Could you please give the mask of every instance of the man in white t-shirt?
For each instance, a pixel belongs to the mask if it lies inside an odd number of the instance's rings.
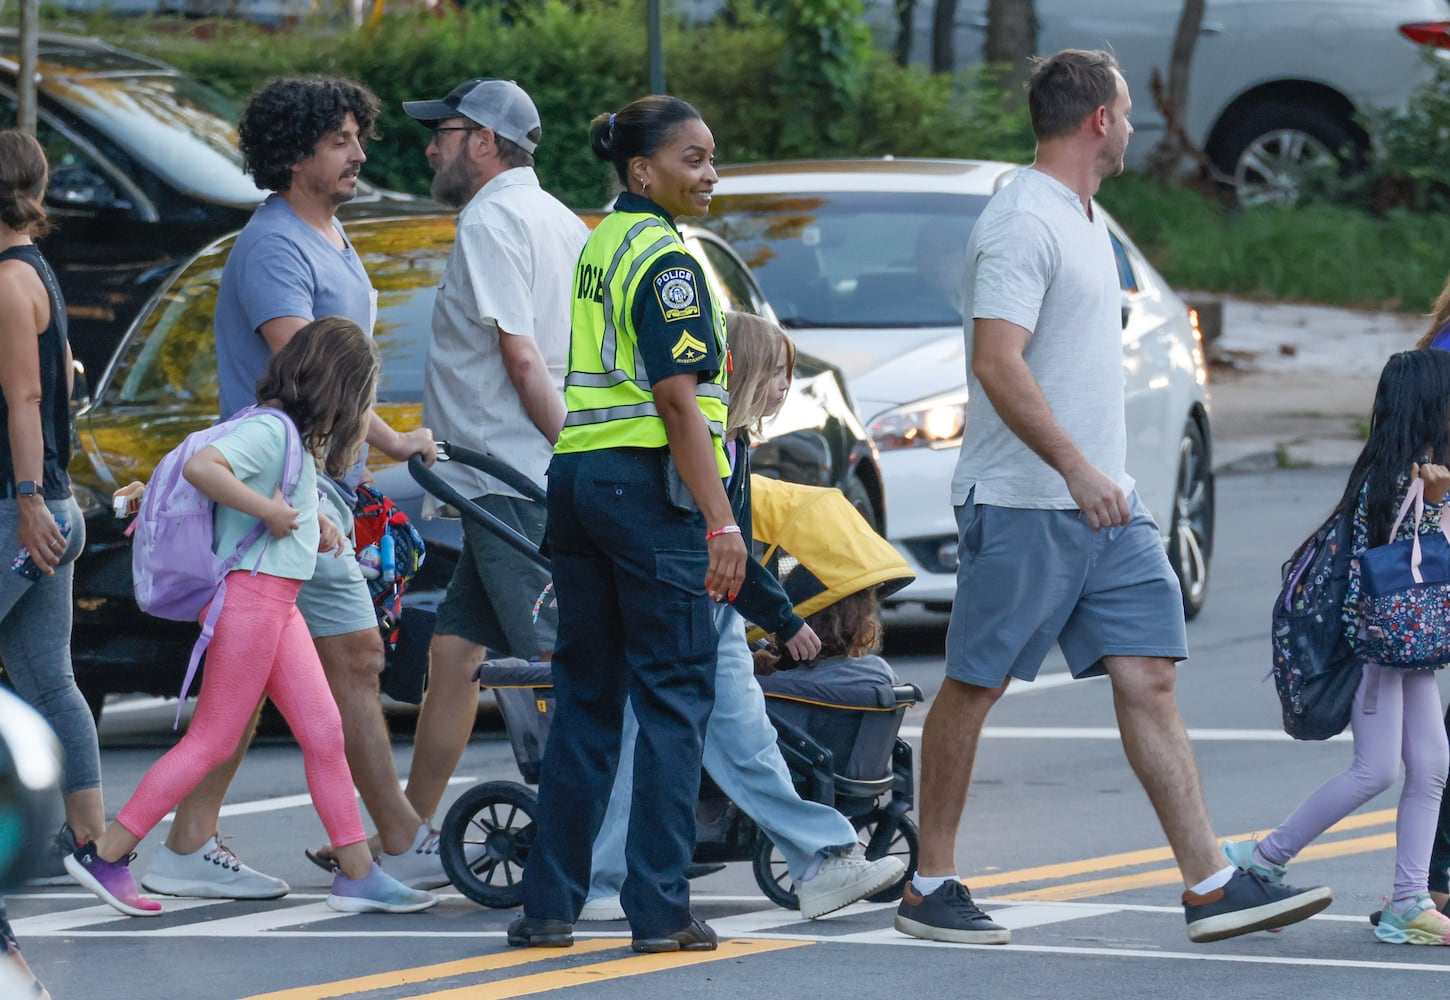
[[[433,130],[425,155],[435,172],[431,195],[442,204],[460,210],[455,241],[435,303],[424,387],[424,417],[439,439],[495,454],[541,487],[565,413],[562,389],[570,337],[569,306],[574,267],[589,230],[576,214],[540,187],[532,162],[542,132],[538,112],[527,94],[511,80],[471,79],[440,100],[404,102],[404,111]],[[547,598],[534,610],[549,574],[481,526],[465,521],[459,562],[439,611],[431,649],[428,693],[419,717],[406,796],[422,816],[432,816],[468,741],[476,714],[478,683],[471,678],[478,663],[491,654],[546,661],[552,657],[556,614]],[[534,543],[542,541],[546,510],[503,482],[465,466],[439,463],[435,468],[449,483]]]
[[[1188,656],[1181,594],[1152,517],[1140,502],[1127,472],[1119,282],[1105,219],[1093,199],[1103,179],[1121,172],[1131,128],[1128,89],[1110,53],[1066,50],[1038,63],[1028,86],[1037,158],[992,198],[973,229],[967,248],[963,296],[969,395],[967,426],[951,491],[959,529],[958,583],[947,640],[946,677],[925,722],[922,740],[919,868],[904,892],[895,927],[915,937],[963,943],[1006,944],[1011,935],[978,907],[958,877],[954,848],[981,731],[988,713],[1013,678],[1032,681],[1052,643],[1059,643],[1073,677],[1108,675],[1126,754],[1160,820],[1185,881],[1183,904],[1191,940],[1211,941],[1303,920],[1332,902],[1328,888],[1299,890],[1232,867],[1216,845],[1192,752],[1174,695],[1176,662]]]

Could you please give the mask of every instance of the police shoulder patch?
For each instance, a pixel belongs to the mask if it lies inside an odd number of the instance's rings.
[[[692,335],[689,331],[684,331],[671,349],[671,354],[675,361],[684,364],[693,364],[706,356],[707,345]]]
[[[700,317],[700,311],[695,272],[686,268],[670,268],[660,272],[654,279],[653,284],[665,321],[671,322]]]

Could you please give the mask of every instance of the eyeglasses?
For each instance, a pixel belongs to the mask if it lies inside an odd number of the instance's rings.
[[[479,130],[479,126],[441,126],[432,128],[431,130],[436,140],[442,142],[442,134],[450,132],[471,132]]]

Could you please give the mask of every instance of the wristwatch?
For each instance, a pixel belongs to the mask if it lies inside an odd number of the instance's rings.
[[[36,481],[29,480],[17,481],[16,486],[16,493],[17,497],[29,497],[38,495],[39,491],[39,486]]]

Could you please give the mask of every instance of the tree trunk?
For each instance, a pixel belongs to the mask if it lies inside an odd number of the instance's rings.
[[[894,8],[897,24],[897,34],[893,52],[896,63],[904,68],[909,65],[913,36],[913,31],[916,0],[894,0]]]
[[[957,4],[957,0],[936,0],[933,18],[931,68],[933,72],[953,73],[955,67],[955,50],[954,45]]]
[[[1192,156],[1203,162],[1203,153],[1195,148],[1185,126],[1192,61],[1204,17],[1205,0],[1184,0],[1173,43],[1166,85],[1155,68],[1152,83],[1154,90],[1152,98],[1163,117],[1165,125],[1162,138],[1145,165],[1146,173],[1164,180],[1175,180],[1180,173],[1186,157]]]
[[[1030,74],[1029,58],[1036,53],[1038,26],[1033,0],[989,0],[987,8],[987,25],[983,50],[984,60],[987,64],[1003,67],[999,80],[1004,93],[1014,100],[1021,101],[1024,97],[1023,88]]]

